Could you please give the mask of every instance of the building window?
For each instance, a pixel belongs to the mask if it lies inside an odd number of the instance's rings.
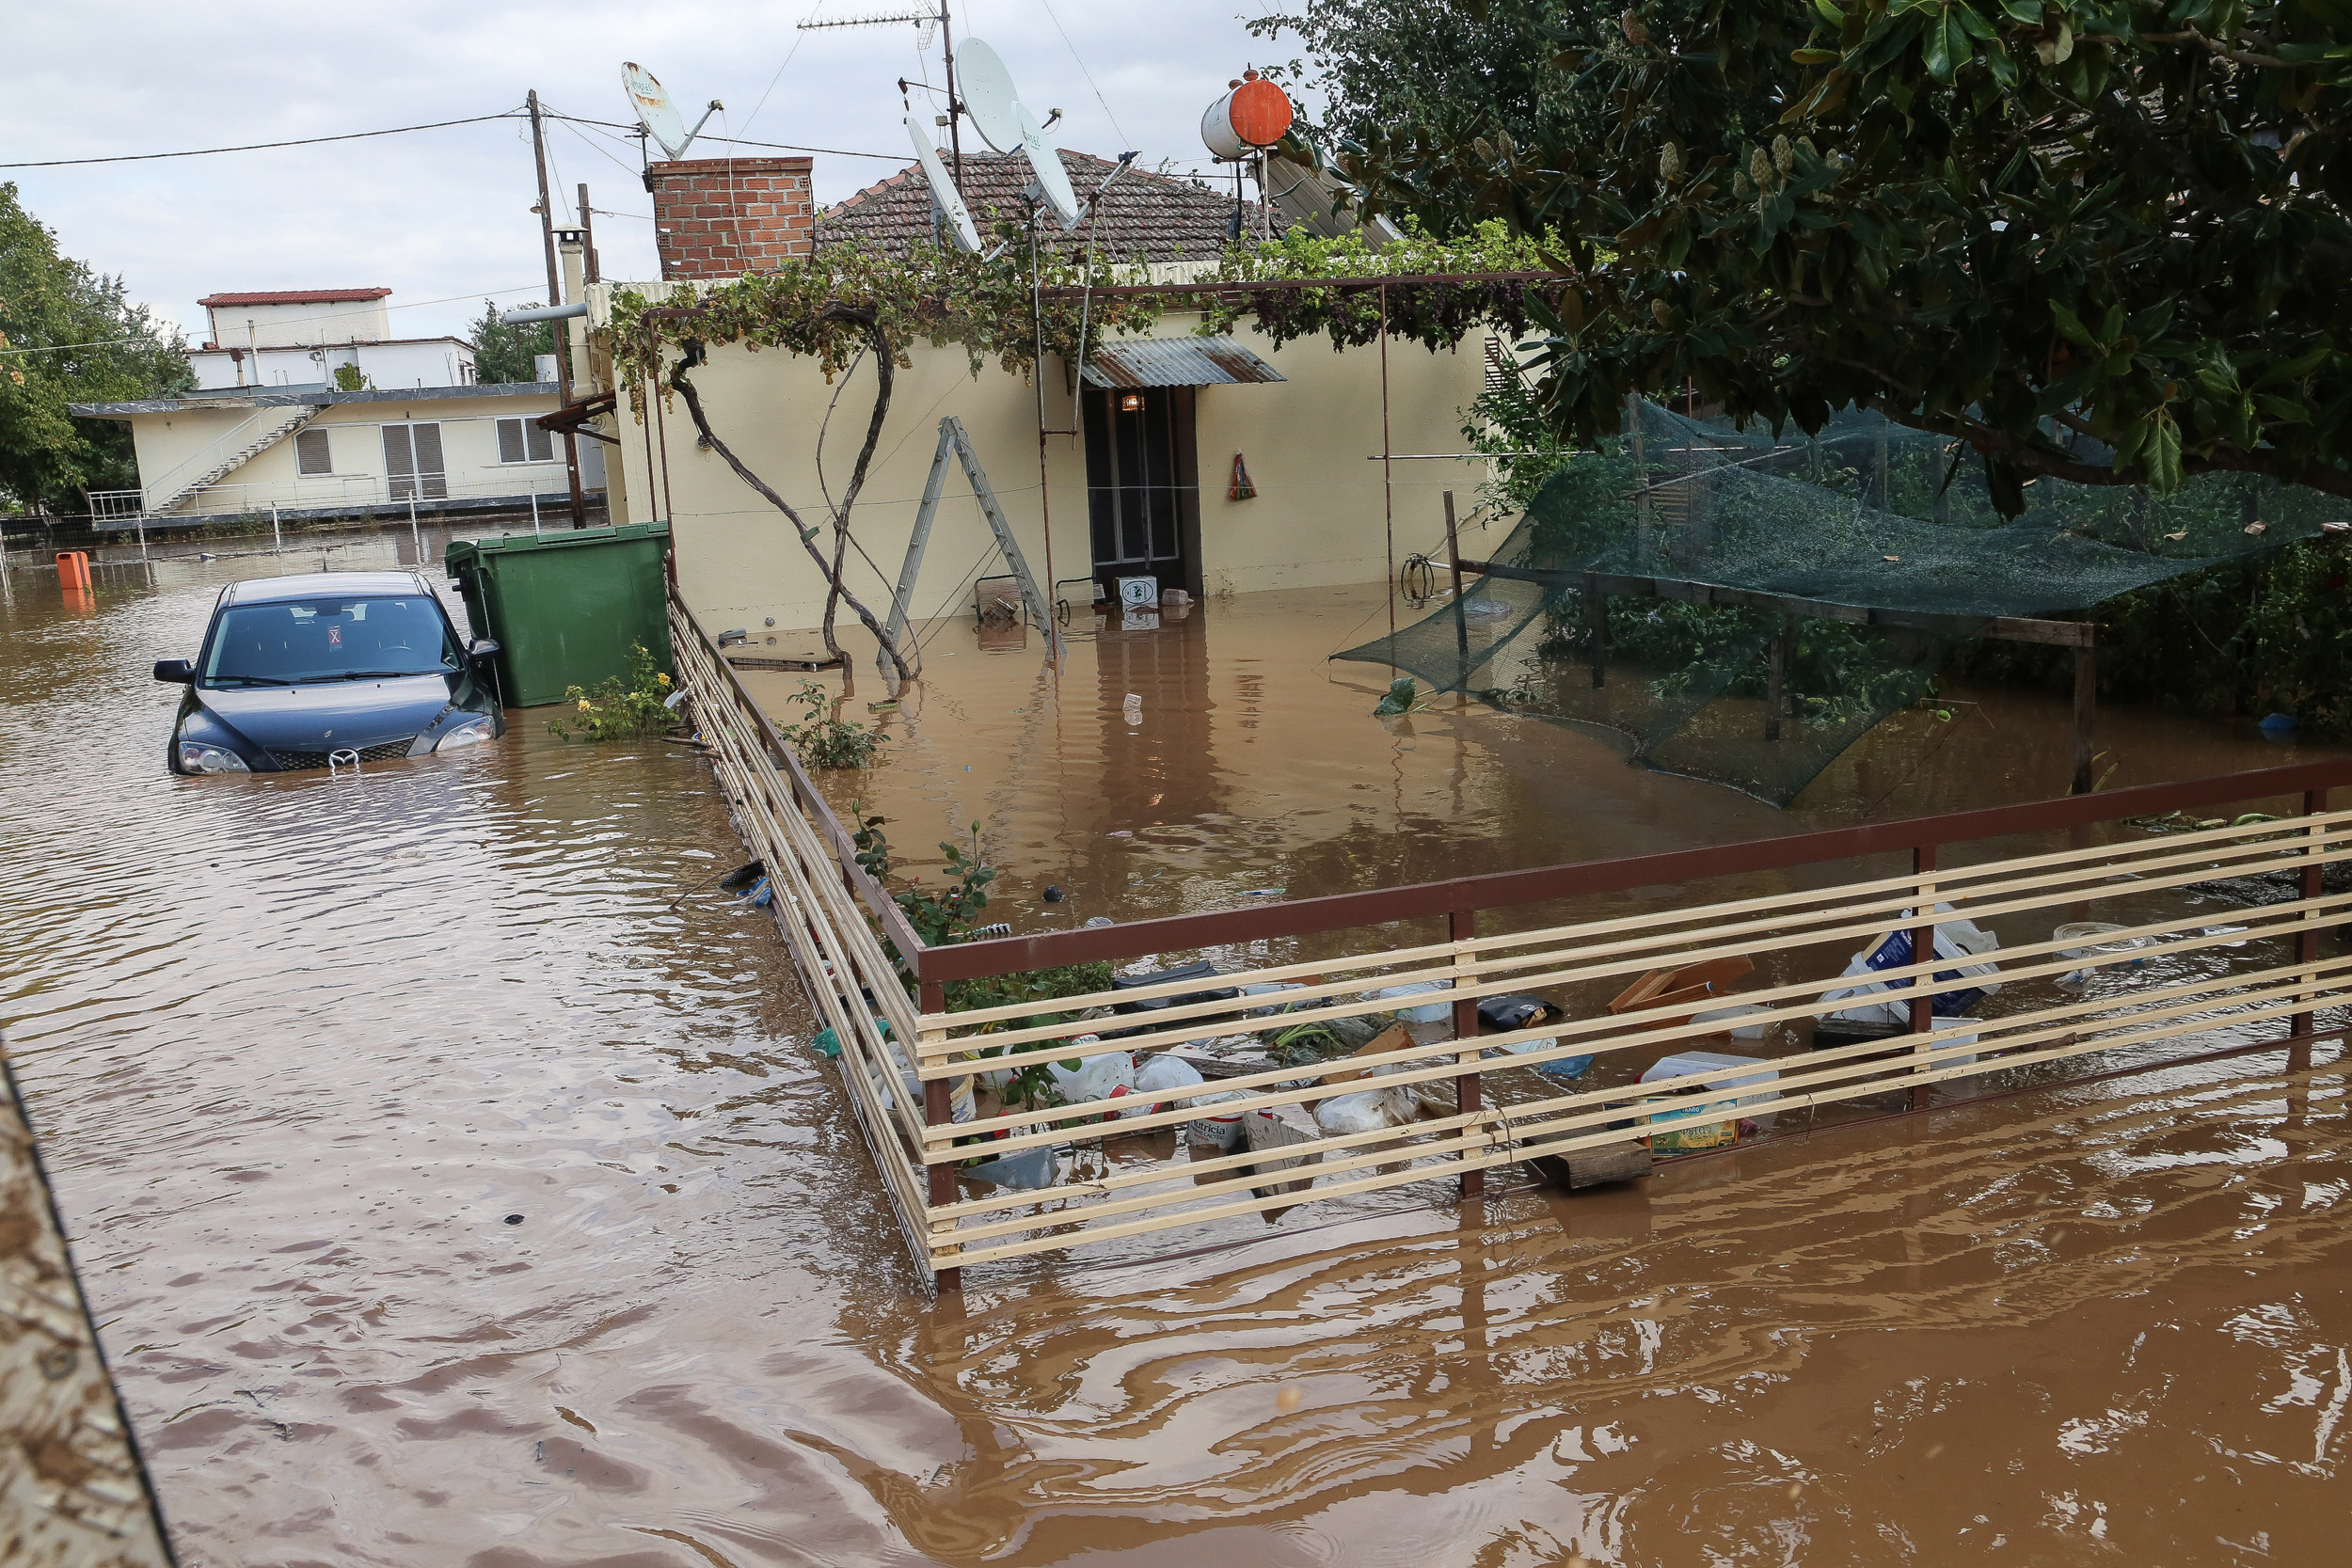
[[[381,427],[391,501],[420,499],[445,499],[448,494],[438,423],[388,424]]]
[[[552,462],[552,435],[539,426],[534,419],[507,418],[497,420],[501,463]]]
[[[296,433],[295,447],[298,473],[303,476],[330,474],[333,470],[329,432],[324,429],[309,429]]]

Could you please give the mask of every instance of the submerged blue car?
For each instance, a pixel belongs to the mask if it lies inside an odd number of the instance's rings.
[[[233,584],[220,595],[198,658],[157,660],[154,678],[187,686],[167,752],[170,770],[188,775],[282,771],[448,752],[493,740],[505,730],[491,661],[499,644],[485,640],[466,644],[421,573],[355,571],[265,578]]]

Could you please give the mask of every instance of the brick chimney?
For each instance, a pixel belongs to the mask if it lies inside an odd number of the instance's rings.
[[[812,159],[803,156],[653,162],[644,179],[653,200],[661,274],[665,280],[731,277],[748,272],[777,270],[787,257],[808,257],[813,251]]]

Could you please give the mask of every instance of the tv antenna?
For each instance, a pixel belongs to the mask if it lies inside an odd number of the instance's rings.
[[[831,20],[808,19],[797,24],[800,31],[904,24],[939,26],[944,48],[947,107],[945,122],[949,132],[954,181],[959,186],[963,176],[958,121],[962,106],[957,92],[956,60],[949,10],[949,0],[940,0],[936,12],[905,11],[864,17]]]
[[[721,100],[712,99],[691,131],[686,130],[681,117],[664,87],[652,73],[634,62],[624,62],[623,72],[625,88],[640,124],[672,160],[680,159],[713,114],[723,108]]]

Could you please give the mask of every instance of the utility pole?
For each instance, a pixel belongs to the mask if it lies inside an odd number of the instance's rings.
[[[599,261],[594,241],[592,213],[588,188],[584,182],[578,185],[580,218],[583,238],[583,261],[586,281],[593,284],[601,281]]]
[[[949,6],[949,0],[940,0],[939,20],[941,25],[954,180],[960,192],[963,185],[964,174],[961,162],[960,121],[962,106],[957,95]]]
[[[534,88],[527,94],[527,106],[532,129],[534,158],[548,282],[548,304],[551,307],[564,304],[552,222],[552,209],[548,174],[541,104]],[[581,484],[576,437],[567,431],[564,438],[574,528],[586,527],[585,495]],[[572,402],[572,378],[567,330],[552,330],[558,366],[559,386],[563,403]]]

